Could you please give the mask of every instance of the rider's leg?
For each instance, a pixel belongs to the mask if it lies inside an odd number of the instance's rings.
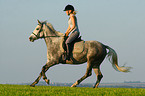
[[[66,43],[67,51],[67,60],[71,59],[70,58],[71,52],[72,52],[72,48],[71,44],[75,39],[79,37],[79,32],[76,31],[72,33],[71,34],[68,38],[65,43]]]
[[[67,49],[67,53],[66,56],[67,54],[66,60],[70,60],[70,56],[72,51],[71,48],[72,50],[71,45],[71,43],[67,43],[66,45]]]

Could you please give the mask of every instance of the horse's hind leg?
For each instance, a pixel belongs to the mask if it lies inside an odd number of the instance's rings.
[[[102,73],[101,72],[99,67],[95,68],[93,68],[94,71],[97,77],[97,80],[93,88],[98,88],[100,82],[103,77]]]
[[[92,69],[91,64],[87,63],[87,69],[85,75],[74,83],[71,87],[75,87],[80,84],[83,80],[92,75]]]

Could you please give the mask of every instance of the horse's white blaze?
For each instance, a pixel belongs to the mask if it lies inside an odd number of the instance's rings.
[[[41,30],[41,28],[38,24],[32,33],[29,38],[31,38],[30,41],[33,42],[35,41],[33,40],[39,39],[35,36],[38,35],[40,30]],[[35,34],[35,35],[34,36],[34,34]]]

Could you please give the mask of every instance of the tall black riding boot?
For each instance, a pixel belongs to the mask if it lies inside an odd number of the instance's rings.
[[[71,46],[72,45],[68,43],[67,45],[66,43],[67,51],[67,55],[66,60],[70,60],[71,50],[72,52],[71,48],[72,50]]]

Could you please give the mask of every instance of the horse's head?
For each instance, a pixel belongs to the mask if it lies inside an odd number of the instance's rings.
[[[32,33],[29,38],[30,41],[33,42],[38,39],[40,38],[44,38],[48,37],[46,38],[51,37],[58,37],[56,38],[60,37],[64,37],[64,34],[57,31],[53,28],[52,24],[45,22],[47,21],[41,22],[38,20],[37,19],[38,23],[38,24],[35,29]]]
[[[30,41],[33,42],[38,39],[41,38],[45,37],[44,36],[43,23],[42,23],[38,20],[37,19],[38,23],[38,24],[35,29],[32,33],[29,38]]]

